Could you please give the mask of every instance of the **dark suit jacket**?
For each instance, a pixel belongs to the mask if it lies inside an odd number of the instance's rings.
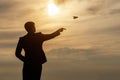
[[[47,60],[44,52],[42,48],[42,45],[44,41],[51,39],[59,35],[60,33],[61,32],[57,31],[51,34],[45,34],[39,33],[35,33],[32,35],[28,35],[28,34],[23,37],[20,37],[19,41],[18,42],[18,43],[16,50],[16,54],[15,52],[16,56],[17,57],[25,63],[30,64],[42,64],[46,62]],[[25,52],[25,56],[22,55],[21,52],[23,48]]]

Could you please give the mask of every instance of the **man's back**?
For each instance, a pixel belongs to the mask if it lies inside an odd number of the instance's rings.
[[[40,33],[36,33],[32,35],[25,35],[25,36],[20,38],[21,42],[21,46],[22,46],[25,52],[25,63],[36,64],[41,64],[45,62],[46,62],[46,58],[44,52],[42,48],[42,45],[44,41],[44,36]]]

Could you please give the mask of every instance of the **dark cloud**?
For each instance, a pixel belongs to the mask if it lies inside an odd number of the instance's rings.
[[[5,40],[3,39],[10,40],[8,39],[12,40],[10,39],[15,39],[22,35],[24,32],[22,31],[12,31],[14,30],[10,31],[6,31],[2,30],[4,31],[0,31],[0,36],[1,40]]]
[[[0,43],[0,48],[4,49],[7,48],[14,48],[16,46],[17,42],[17,41],[19,38],[24,32],[22,31],[6,31],[2,30],[4,31],[0,31],[0,40],[1,38]]]
[[[120,14],[120,9],[111,9],[109,13],[112,14]]]
[[[106,35],[111,35],[111,37],[115,37],[119,37],[120,31],[120,25],[116,26],[111,26],[104,28],[94,28],[93,30],[89,31],[87,32],[90,32],[93,36],[93,34],[96,35],[100,35],[98,34],[103,35],[103,34]],[[115,36],[113,36],[113,35],[114,35]]]
[[[87,12],[90,14],[97,14],[101,9],[101,7],[99,6],[95,6],[87,8]]]
[[[95,50],[91,49],[84,49],[66,48],[60,48],[58,49],[54,49],[50,51],[52,52],[47,54],[53,54],[48,57],[56,55],[59,56],[55,59],[49,59],[47,63],[44,64],[43,72],[42,75],[42,79],[57,80],[80,80],[78,79],[85,80],[98,80],[96,79],[105,80],[119,80],[120,78],[120,68],[119,70],[120,65],[119,61],[120,59],[118,55],[108,55],[90,56],[86,56],[89,57],[87,61],[85,62],[86,61],[77,60],[79,61],[74,60],[77,59],[77,56],[82,56],[81,54],[87,54],[92,51],[92,52]],[[1,65],[0,74],[0,79],[3,80],[9,79],[12,80],[21,79],[22,73],[21,75],[22,62],[21,62],[16,58],[12,56],[12,57],[0,56],[2,59],[0,57],[0,67]],[[66,58],[66,55],[71,55],[71,57],[72,57],[76,56],[75,59],[70,60],[70,59],[66,62],[65,60],[69,58]],[[62,51],[62,56],[60,56],[60,54]],[[61,59],[60,58],[60,57],[65,57]],[[17,77],[14,77],[15,76]]]
[[[85,16],[86,14],[89,15],[108,15],[115,14],[119,14],[120,12],[119,6],[117,7],[115,6],[120,4],[119,3],[119,1],[107,0],[86,0],[82,2],[84,2],[86,1],[87,3],[88,4],[84,6],[85,8]]]
[[[68,0],[54,0],[54,1],[57,5],[61,5],[65,4]]]
[[[55,59],[62,60],[60,59],[65,60],[72,61],[72,60],[77,62],[80,63],[81,63],[81,61],[85,63],[87,62],[88,63],[92,63],[98,65],[111,65],[111,67],[114,63],[114,66],[119,65],[120,67],[120,62],[119,64],[120,59],[120,55],[116,55],[112,54],[113,55],[106,55],[102,53],[106,53],[107,52],[102,52],[102,48],[100,49],[101,48],[97,49],[98,48],[94,49],[82,49],[68,48],[60,48],[58,49],[54,49],[50,51],[47,53],[47,57],[51,59]]]
[[[48,54],[48,58],[58,59],[69,60],[79,60],[77,61],[81,60],[85,60],[85,62],[88,58],[88,56],[96,55],[95,54],[95,50],[89,49],[81,49],[67,48],[57,48],[59,49],[54,49],[49,51]]]
[[[75,63],[77,62],[73,60],[72,62],[64,62],[64,60],[58,61],[59,60],[55,60],[53,61],[49,61],[45,64],[43,66],[42,79],[57,80],[75,80],[73,79],[77,80],[81,79],[82,80],[100,80],[98,79],[103,80],[119,80],[120,78],[120,71],[119,66],[117,67],[112,67],[104,65],[90,65],[92,64],[85,65],[84,63],[80,64],[81,63]],[[7,57],[5,57],[3,58],[7,60],[2,61],[0,58],[0,79],[3,80],[8,80],[6,79],[13,80],[17,80],[18,78],[21,79],[22,77],[21,71],[22,66],[22,62],[21,62],[16,58],[12,56],[11,58]],[[8,60],[11,59],[13,60]]]
[[[28,21],[33,20],[38,22],[39,20],[39,24],[47,20],[49,18],[45,19],[43,18],[46,18],[45,8],[46,4],[44,3],[48,2],[44,0],[36,1],[31,0],[29,1],[25,1],[11,0],[12,1],[5,0],[1,0],[0,3],[0,20],[1,24],[0,25],[0,29],[14,29],[14,28],[18,29],[19,25],[23,24],[22,25],[22,27],[24,22],[30,20]],[[43,21],[40,21],[41,20]]]
[[[105,5],[105,1],[103,0],[91,0],[91,2],[87,1],[92,4],[89,4],[87,8],[86,7],[86,11],[90,14],[94,14],[92,15],[96,14],[100,14],[98,13],[103,9]]]
[[[0,48],[10,48],[15,47],[17,41],[20,36],[24,34],[24,32],[22,31],[8,30],[1,30],[0,33]]]
[[[11,1],[5,0],[3,1],[4,0],[0,1],[0,13],[3,13],[8,12],[12,9],[14,8],[14,9],[20,4],[16,1]]]
[[[35,1],[30,0],[29,2],[25,1],[21,1],[13,0],[10,1],[6,0],[5,1],[3,0],[1,1],[0,2],[0,16],[2,20],[5,20],[9,22],[12,20],[13,21],[21,20],[22,18],[22,20],[26,18],[28,19],[29,18],[33,16],[35,17],[35,15],[37,15],[38,11],[40,16],[42,12],[39,12],[44,10],[44,6],[41,5]],[[36,7],[37,5],[37,9]],[[30,4],[31,3],[33,4]]]
[[[2,49],[6,49],[11,48],[9,49],[14,48],[15,48],[17,43],[16,41],[14,42],[8,42],[10,43],[6,42],[0,43],[0,48]],[[1,54],[2,54],[2,53],[1,52]]]
[[[88,54],[86,55],[92,55],[96,52],[93,52],[97,49],[81,49],[67,48],[60,48],[58,49],[54,49],[49,51],[48,53],[53,54],[61,55],[61,56],[65,54],[70,55],[68,54],[73,54],[71,55],[76,54],[86,54],[84,55]],[[92,54],[89,54],[90,53]]]
[[[117,26],[106,28],[102,30],[101,31],[101,32],[111,34],[115,34],[116,35],[120,34],[120,25],[118,26]]]

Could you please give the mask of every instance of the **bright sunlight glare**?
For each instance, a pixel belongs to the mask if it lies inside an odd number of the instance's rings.
[[[53,16],[59,13],[60,9],[59,11],[59,8],[52,2],[48,4],[48,14],[51,16]]]

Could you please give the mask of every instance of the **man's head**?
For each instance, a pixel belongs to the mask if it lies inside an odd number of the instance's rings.
[[[35,28],[35,23],[31,21],[27,22],[26,22],[24,26],[27,32],[30,33],[35,33],[36,29]]]

